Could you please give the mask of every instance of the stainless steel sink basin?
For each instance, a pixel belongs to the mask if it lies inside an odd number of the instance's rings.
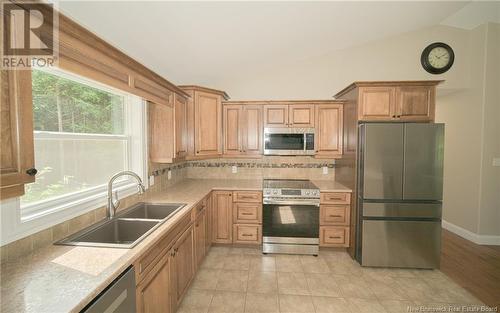
[[[59,245],[68,245],[82,246],[103,247],[131,248],[141,241],[148,235],[182,208],[186,204],[160,204],[138,203],[132,207],[124,210],[111,219],[103,221],[88,227],[60,241],[55,243]]]
[[[178,209],[184,206],[183,204],[162,204],[142,203],[138,203],[130,208],[123,212],[118,214],[120,218],[126,218],[149,219],[156,219],[161,220],[169,216],[173,213]]]

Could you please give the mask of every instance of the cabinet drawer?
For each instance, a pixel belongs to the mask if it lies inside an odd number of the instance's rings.
[[[345,226],[349,225],[350,205],[321,205],[320,210],[320,225],[345,225]]]
[[[252,225],[238,224],[234,224],[233,227],[233,243],[239,243],[260,244],[261,242],[261,237],[262,225]]]
[[[258,191],[237,191],[233,192],[233,202],[244,202],[261,203],[262,201],[262,193]]]
[[[349,247],[349,227],[341,226],[320,226],[320,246],[343,247]]]
[[[350,204],[350,199],[351,195],[350,193],[334,192],[326,192],[320,194],[320,202],[326,204]]]
[[[170,247],[178,236],[180,236],[185,229],[191,224],[191,214],[186,214],[178,223],[149,250],[140,258],[134,263],[136,275],[136,283],[139,283],[145,276],[154,266],[161,257]]]
[[[260,224],[261,220],[262,204],[258,203],[234,203],[233,208],[233,223],[245,223]]]

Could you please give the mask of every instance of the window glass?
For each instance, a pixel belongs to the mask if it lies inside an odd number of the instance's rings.
[[[129,138],[126,127],[127,95],[105,89],[98,85],[67,74],[54,71],[33,70],[33,97],[35,166],[38,170],[35,182],[27,185],[25,194],[21,199],[21,204],[26,205],[48,200],[85,190],[102,185],[115,173],[129,168]]]

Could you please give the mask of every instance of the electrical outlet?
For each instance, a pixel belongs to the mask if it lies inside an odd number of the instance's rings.
[[[493,158],[493,166],[498,167],[500,166],[500,158]]]
[[[171,170],[168,170],[167,175],[167,180],[170,180],[172,178],[172,174]]]
[[[327,175],[329,171],[327,166],[323,166],[322,169],[322,173],[323,175]]]
[[[149,186],[153,186],[154,184],[154,175],[150,175],[152,176],[149,176]]]
[[[237,173],[238,169],[237,171],[237,166],[233,166],[231,167],[231,171],[234,175],[234,173]]]

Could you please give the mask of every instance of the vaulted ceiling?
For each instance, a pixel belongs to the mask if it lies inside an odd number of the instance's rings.
[[[325,54],[332,51],[429,26],[438,24],[465,6],[467,2],[444,1],[440,2],[431,1],[413,2],[406,1],[390,2],[225,2],[95,1],[63,1],[59,3],[61,11],[162,76],[178,84],[206,84],[230,77],[239,77],[271,67]]]

